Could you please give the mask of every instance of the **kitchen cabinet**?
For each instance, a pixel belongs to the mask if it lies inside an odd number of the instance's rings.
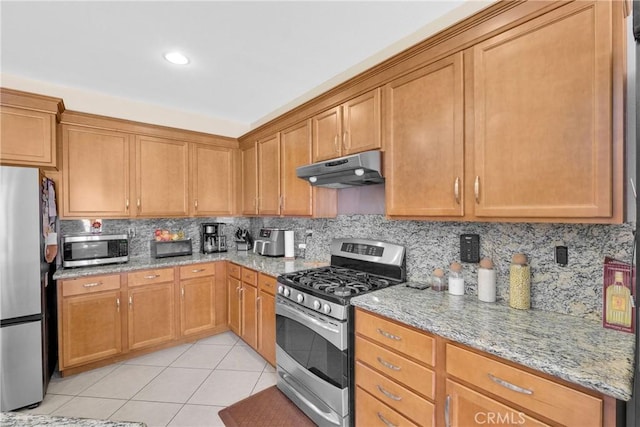
[[[208,217],[221,215],[230,216],[234,214],[235,206],[235,191],[233,175],[236,150],[231,148],[200,144],[190,144],[191,154],[191,162],[190,173],[191,177],[190,188],[190,209],[192,215]]]
[[[128,310],[128,349],[132,350],[154,346],[172,341],[176,338],[174,277],[174,268],[165,268],[154,270],[145,270],[127,274],[128,289],[127,296]]]
[[[61,372],[68,368],[118,355],[122,350],[120,275],[105,275],[103,276],[93,276],[61,281],[58,286],[58,307],[59,368]]]
[[[217,263],[197,264],[180,267],[180,304],[181,336],[191,335],[215,328],[219,323],[218,311],[226,306],[224,273],[221,290],[217,279],[217,266],[224,268],[224,262]],[[226,314],[222,319],[222,323],[226,323]]]
[[[381,148],[381,137],[380,88],[368,92],[349,100],[338,106],[315,115],[312,119],[313,139],[313,162],[317,162],[351,154],[359,152]]]
[[[257,141],[258,185],[258,214],[263,215],[276,216],[280,214],[281,201],[280,194],[280,133],[268,137]]]
[[[230,329],[244,340],[248,344],[256,350],[258,341],[258,320],[257,316],[258,312],[257,307],[258,303],[257,276],[257,272],[253,270],[231,263],[229,266],[228,280],[229,320],[229,325]]]
[[[475,45],[471,50],[471,74],[473,117],[473,164],[469,174],[470,203],[475,217],[542,218],[549,217],[580,218],[608,218],[612,216],[613,182],[613,141],[612,122],[614,101],[612,55],[612,2],[595,1],[567,5]]]
[[[241,189],[242,193],[240,198],[241,202],[241,211],[242,215],[258,215],[258,205],[257,201],[258,195],[258,174],[257,151],[257,143],[253,143],[251,146],[241,149]]]
[[[257,316],[257,350],[271,365],[275,366],[276,328],[275,299],[275,292],[277,285],[277,279],[275,277],[260,273],[258,277],[258,302],[257,307],[258,311]]]
[[[393,217],[414,216],[418,217],[441,216],[461,217],[463,213],[464,159],[464,120],[463,73],[462,52],[448,57],[412,72],[385,85],[385,138],[386,214]]]
[[[62,99],[13,90],[0,87],[0,141],[0,163],[9,165],[39,167],[54,169],[58,167],[57,140],[57,125],[64,107]]]

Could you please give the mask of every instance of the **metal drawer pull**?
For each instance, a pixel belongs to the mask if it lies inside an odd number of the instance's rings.
[[[387,362],[380,357],[377,357],[378,362],[385,367],[392,370],[399,371],[401,370],[401,368]]]
[[[156,275],[148,275],[143,277],[146,279],[153,279],[161,276],[158,274],[154,274]]]
[[[387,332],[379,328],[377,328],[377,332],[385,337],[394,340],[399,341],[403,338],[400,337]]]
[[[387,397],[393,400],[397,401],[401,401],[402,399],[402,397],[398,396],[387,391],[381,386],[380,385],[376,385],[379,391]]]
[[[448,395],[446,396],[444,412],[445,424],[446,427],[450,427],[451,423],[450,422],[450,409],[451,397],[452,396]]]
[[[195,269],[190,272],[194,273],[197,273],[205,271],[205,269]]]
[[[377,415],[380,420],[388,427],[399,427],[388,420],[381,414],[378,412],[377,411]]]
[[[99,286],[103,284],[103,282],[99,281],[101,282],[95,282],[84,284],[83,287],[87,288]]]
[[[532,395],[534,391],[527,389],[523,388],[513,384],[494,376],[490,373],[487,374],[490,379],[497,384],[502,386],[510,390],[520,393],[528,395]]]

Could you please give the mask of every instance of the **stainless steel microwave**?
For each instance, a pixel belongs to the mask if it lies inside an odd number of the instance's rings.
[[[94,266],[107,264],[127,262],[129,258],[128,255],[129,248],[128,235],[124,234],[111,235],[107,234],[75,234],[62,236],[62,267],[72,267]]]

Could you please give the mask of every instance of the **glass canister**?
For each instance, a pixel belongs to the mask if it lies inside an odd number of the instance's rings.
[[[450,294],[457,295],[464,295],[464,280],[462,274],[462,268],[461,264],[457,262],[453,262],[450,266],[448,281],[448,289]]]
[[[510,268],[510,279],[509,300],[509,304],[512,308],[521,309],[529,309],[531,304],[530,283],[530,267],[528,263],[526,255],[519,253],[513,256]]]
[[[436,291],[444,291],[447,289],[447,285],[445,280],[444,279],[444,272],[442,269],[438,268],[433,271],[431,279],[431,288]]]

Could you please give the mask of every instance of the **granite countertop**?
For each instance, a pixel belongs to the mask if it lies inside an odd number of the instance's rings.
[[[430,289],[418,290],[401,284],[352,298],[350,304],[426,331],[563,379],[624,401],[631,399],[634,369],[635,336],[631,334],[603,328],[602,323],[573,316],[537,310],[516,310],[503,303],[485,303],[470,295],[456,296]]]
[[[65,426],[92,427],[145,427],[146,423],[103,420],[43,415],[36,415],[13,412],[2,412],[0,415],[0,425],[5,427]]]
[[[328,265],[328,262],[315,262],[302,259],[286,259],[282,257],[268,257],[245,251],[229,250],[231,251],[212,254],[195,253],[189,256],[169,257],[156,259],[149,257],[132,258],[126,263],[87,267],[58,269],[52,277],[57,280],[70,279],[94,275],[109,274],[115,274],[139,270],[178,266],[217,261],[229,261],[275,276],[285,273],[308,269]]]

